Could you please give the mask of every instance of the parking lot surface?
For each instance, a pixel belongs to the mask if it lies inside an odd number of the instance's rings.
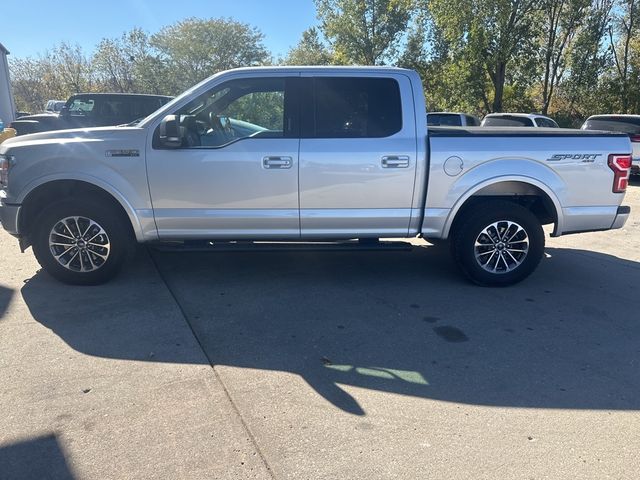
[[[441,479],[637,479],[640,444],[640,322],[637,294],[640,277],[640,183],[634,182],[624,203],[632,206],[632,216],[623,230],[547,239],[547,255],[534,275],[517,286],[502,289],[480,288],[467,283],[456,271],[446,248],[416,241],[412,250],[368,252],[173,253],[141,248],[133,264],[114,282],[100,287],[70,287],[58,283],[40,271],[30,252],[21,255],[14,239],[0,232],[0,478],[110,478]]]

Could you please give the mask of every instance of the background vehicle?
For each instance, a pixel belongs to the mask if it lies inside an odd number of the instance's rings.
[[[492,113],[487,115],[486,115],[482,121],[481,126],[486,127],[532,127],[555,128],[559,128],[556,122],[550,118],[542,115],[534,114],[512,113]]]
[[[621,132],[629,135],[632,147],[632,166],[631,173],[640,175],[640,115],[595,115],[588,118],[582,126],[582,130],[595,130]]]
[[[54,277],[73,284],[97,284],[112,278],[121,267],[135,238],[138,242],[201,240],[206,242],[251,241],[339,241],[359,239],[374,243],[377,238],[422,236],[449,240],[456,263],[471,280],[482,285],[508,285],[526,278],[536,267],[544,254],[544,224],[554,224],[553,235],[623,227],[631,209],[622,205],[631,162],[629,137],[623,134],[556,129],[513,129],[428,127],[421,79],[416,72],[397,68],[353,67],[263,67],[232,70],[212,76],[133,126],[49,132],[11,139],[0,145],[0,219],[5,230],[19,237],[22,250],[32,245],[38,262]]]
[[[58,113],[60,112],[66,103],[66,101],[62,100],[48,100],[45,106],[45,112]]]
[[[171,97],[157,95],[101,93],[74,94],[62,108],[59,114],[46,113],[24,116],[11,123],[11,127],[15,129],[19,135],[55,130],[104,126],[112,126],[129,123],[137,119],[145,117],[170,101]]]
[[[463,113],[447,112],[429,112],[427,115],[427,122],[428,126],[480,126],[480,120],[475,116]]]

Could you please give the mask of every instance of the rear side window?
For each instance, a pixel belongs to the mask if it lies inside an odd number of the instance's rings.
[[[640,118],[626,117],[619,117],[614,116],[610,117],[600,117],[587,120],[581,129],[590,130],[597,130],[621,132],[634,135],[640,134]]]
[[[153,97],[143,97],[137,98],[133,97],[131,103],[131,115],[136,119],[145,117],[149,115],[161,107],[164,103],[161,98]]]
[[[435,114],[429,113],[427,117],[427,124],[430,126],[462,126],[461,116],[457,114]]]
[[[479,126],[480,124],[479,120],[475,117],[470,115],[467,115],[465,116],[466,120],[466,125],[469,126]]]
[[[314,78],[315,87],[312,114],[312,118],[306,115],[303,136],[319,138],[375,138],[391,136],[402,129],[402,116],[399,86],[395,80],[387,78],[357,78],[342,77],[338,78]]]
[[[112,117],[125,118],[129,116],[129,104],[125,98],[105,98],[99,103],[100,107],[100,115],[104,117]]]
[[[556,122],[550,119],[542,118],[537,118],[536,121],[539,127],[550,128],[558,128],[558,126]]]
[[[485,118],[482,125],[487,126],[515,127],[534,127],[533,122],[530,118],[524,117],[520,117],[512,116],[504,115],[506,116],[486,117]]]

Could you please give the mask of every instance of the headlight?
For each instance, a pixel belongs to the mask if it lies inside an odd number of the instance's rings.
[[[7,187],[8,183],[8,176],[10,168],[13,166],[15,160],[13,156],[0,154],[0,185]]]

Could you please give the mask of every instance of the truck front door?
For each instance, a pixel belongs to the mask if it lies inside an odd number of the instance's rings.
[[[213,87],[173,113],[178,116],[185,140],[180,148],[170,149],[159,147],[156,141],[147,152],[147,170],[155,220],[160,238],[255,239],[283,239],[300,238],[298,198],[298,158],[299,140],[297,114],[298,108],[293,91],[295,79],[281,76],[252,77],[229,80]],[[155,132],[157,138],[159,126]]]

